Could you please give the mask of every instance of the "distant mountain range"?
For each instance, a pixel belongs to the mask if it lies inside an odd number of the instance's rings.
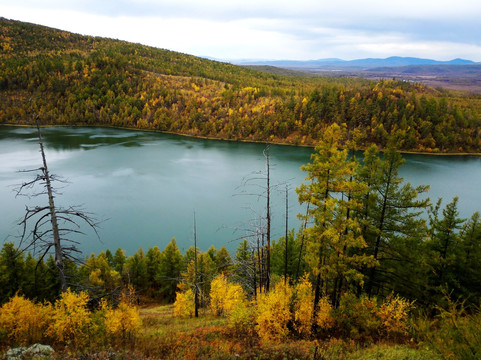
[[[468,60],[458,58],[448,61],[441,61],[412,57],[402,57],[394,56],[383,59],[377,58],[371,58],[351,60],[345,60],[334,58],[301,61],[291,60],[235,60],[230,62],[240,65],[267,65],[293,69],[309,69],[344,70],[349,69],[364,70],[382,67],[397,67],[417,65],[472,65],[481,64]]]

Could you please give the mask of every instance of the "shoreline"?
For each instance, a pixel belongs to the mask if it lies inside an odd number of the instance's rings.
[[[142,129],[130,127],[121,127],[105,125],[74,125],[52,124],[47,125],[40,125],[41,128],[57,127],[86,128],[88,127],[93,128],[106,128],[124,130],[149,132],[154,133],[174,135],[184,137],[196,139],[210,140],[234,142],[242,143],[263,144],[286,146],[305,148],[310,148],[314,149],[316,145],[293,144],[291,143],[273,142],[259,141],[243,139],[230,139],[219,137],[211,137],[199,135],[194,135],[178,133],[174,132],[149,129]],[[462,152],[457,153],[449,152],[426,152],[403,150],[398,150],[400,154],[415,155],[442,156],[466,156],[481,157],[481,152],[472,152],[474,153]],[[36,127],[33,125],[21,124],[1,123],[0,126],[23,127]],[[365,151],[365,148],[359,148],[355,151]],[[384,149],[379,147],[380,152],[384,151]]]

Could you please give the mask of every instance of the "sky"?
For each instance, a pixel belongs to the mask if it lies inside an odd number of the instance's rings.
[[[391,56],[408,56],[442,60],[461,58],[481,62],[481,0],[250,0],[0,0],[0,17],[39,24],[81,34],[108,37],[220,60],[253,59],[278,60],[307,60],[329,58],[340,58],[346,60],[365,58],[385,58]]]

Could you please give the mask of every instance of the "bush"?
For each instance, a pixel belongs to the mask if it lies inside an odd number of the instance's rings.
[[[84,292],[76,293],[70,291],[70,289],[63,293],[60,299],[56,302],[52,312],[52,321],[47,333],[61,343],[66,344],[70,344],[76,347],[85,345],[88,338],[89,331],[89,327],[91,323],[91,315],[87,307],[89,298],[88,294]]]
[[[42,304],[36,304],[22,296],[15,295],[6,303],[0,308],[0,327],[6,334],[9,339],[17,344],[24,344],[24,345],[43,342],[46,330],[49,326],[49,320],[52,310],[51,304],[40,305]]]
[[[462,304],[456,303],[448,300],[448,309],[440,309],[440,314],[434,321],[420,320],[416,325],[416,329],[422,340],[427,342],[445,359],[473,360],[481,358],[481,311],[471,314],[467,314]]]
[[[312,292],[312,285],[306,276],[302,278],[295,288],[294,313],[294,328],[299,335],[309,336],[311,333],[314,320],[313,317],[314,296]]]
[[[179,317],[193,317],[195,310],[194,295],[191,289],[188,289],[184,292],[176,292],[176,299],[174,303],[174,316]]]
[[[241,286],[237,284],[229,283],[225,275],[221,274],[216,277],[211,283],[210,298],[210,306],[212,311],[216,316],[220,316],[227,315],[237,304],[237,303],[245,301],[245,295],[243,290]]]
[[[391,336],[406,335],[408,334],[408,318],[409,312],[412,307],[413,303],[399,297],[391,295],[380,305],[378,312],[383,328],[387,335]]]
[[[283,340],[288,335],[289,331],[287,326],[292,317],[290,309],[291,300],[293,292],[288,282],[284,283],[282,279],[270,293],[259,295],[256,313],[256,329],[258,334],[262,341],[267,342],[272,342],[277,343]]]
[[[318,309],[316,319],[316,323],[321,330],[327,330],[331,329],[334,325],[334,320],[332,316],[333,309],[326,297],[322,297],[319,302],[318,307]]]
[[[381,328],[381,322],[378,313],[377,301],[366,297],[357,298],[354,294],[346,293],[341,297],[339,307],[334,311],[335,325],[337,330],[341,336],[348,337],[357,340],[371,340],[375,337],[379,337],[379,332]]]
[[[253,332],[255,319],[254,321],[253,307],[251,303],[244,299],[244,300],[236,303],[230,310],[227,315],[227,321],[229,328],[235,331],[236,334],[250,334]]]
[[[107,307],[105,315],[105,326],[107,334],[113,339],[119,339],[122,343],[126,343],[128,340],[132,340],[136,335],[140,329],[141,325],[140,315],[138,309],[129,302],[128,298],[124,295],[116,308]]]

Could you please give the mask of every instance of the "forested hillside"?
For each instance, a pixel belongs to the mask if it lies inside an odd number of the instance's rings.
[[[384,148],[391,133],[399,136],[401,150],[433,152],[481,152],[481,97],[428,88],[418,84],[389,80],[378,82],[348,78],[333,78],[272,74],[174,52],[116,40],[83,36],[36,25],[2,19],[0,23],[0,123],[24,124],[30,122],[32,102],[45,124],[114,126],[173,132],[174,133],[228,139],[314,145],[328,125],[336,123],[346,128],[348,138],[357,129],[359,147],[374,143]]]

